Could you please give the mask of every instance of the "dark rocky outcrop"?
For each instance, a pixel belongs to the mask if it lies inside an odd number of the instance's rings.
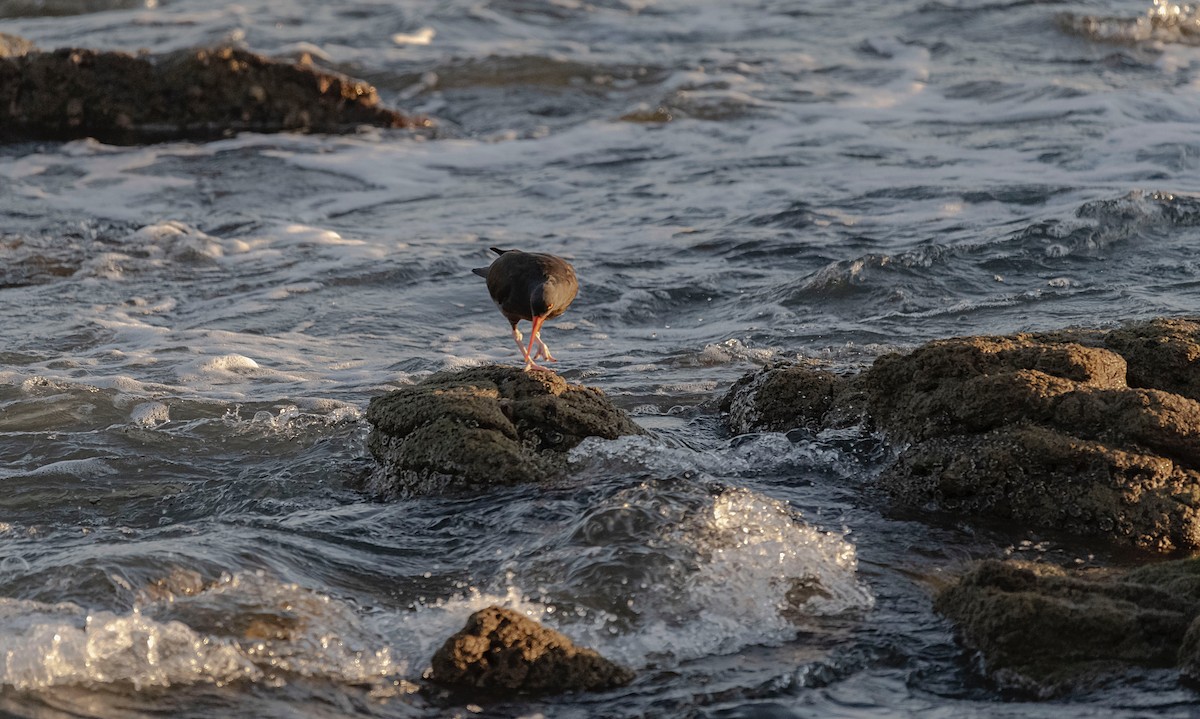
[[[545,370],[526,372],[514,367],[488,366],[435,374],[416,384],[371,400],[365,417],[372,425],[367,447],[384,466],[382,484],[369,488],[383,494],[461,490],[542,480],[565,467],[566,453],[588,436],[610,439],[643,432],[626,413],[612,405],[598,389],[569,384],[555,373]]]
[[[1200,326],[1190,320],[1157,320],[1106,332],[1084,330],[996,337],[965,337],[931,342],[909,353],[881,355],[867,371],[846,378],[805,365],[768,367],[739,381],[721,403],[737,432],[846,426],[861,422],[905,447],[880,477],[880,486],[902,504],[1014,520],[1026,527],[1062,530],[1160,550],[1200,548],[1200,337]]]
[[[124,9],[146,9],[147,0],[4,0],[0,5],[0,18],[35,17],[57,17]]]
[[[12,49],[0,55],[0,141],[63,140],[91,137],[108,143],[131,144],[179,139],[205,139],[246,131],[346,132],[362,125],[398,128],[422,127],[430,123],[380,106],[377,92],[370,85],[301,63],[275,61],[246,51],[230,48],[187,50],[159,56],[144,56],[84,49],[63,49],[41,53],[10,42],[4,44]]]
[[[544,694],[614,688],[628,683],[634,677],[633,672],[604,658],[593,650],[576,646],[565,636],[511,610],[493,606],[472,615],[463,629],[448,639],[433,657],[430,680],[452,689],[481,696],[510,696],[515,693]]]
[[[1200,560],[1192,559],[1155,564],[1124,572],[1112,570],[1068,571],[1053,565],[1011,561],[984,561],[971,570],[955,584],[939,591],[934,608],[952,620],[963,642],[981,654],[988,673],[998,684],[1043,698],[1086,687],[1132,666],[1177,667],[1186,678],[1196,678],[1200,637]]]

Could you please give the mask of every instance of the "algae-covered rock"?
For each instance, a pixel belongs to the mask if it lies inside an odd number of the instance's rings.
[[[800,426],[817,427],[823,425],[844,382],[833,373],[803,365],[775,365],[741,378],[723,398],[720,409],[727,414],[727,421],[734,431],[740,433],[763,430],[782,431]]]
[[[1200,548],[1200,394],[1200,326],[1190,320],[1157,320],[1107,332],[1079,330],[997,337],[964,337],[931,342],[910,352],[881,355],[868,370],[847,378],[805,366],[769,367],[740,380],[722,404],[735,431],[834,427],[859,422],[906,446],[880,478],[880,485],[900,504],[1013,520],[1023,527],[1062,530],[1165,551]]]
[[[275,61],[248,51],[226,48],[180,51],[156,57],[83,49],[62,49],[49,52],[22,51],[0,57],[0,141],[63,140],[91,137],[119,145],[180,139],[217,137],[243,131],[345,132],[363,125],[401,128],[424,126],[429,122],[382,107],[373,86],[301,63]]]
[[[588,436],[610,439],[643,432],[626,413],[612,405],[598,389],[569,384],[554,372],[545,371],[526,372],[514,367],[488,366],[435,374],[412,386],[372,399],[365,416],[372,426],[367,447],[384,466],[384,486],[372,488],[384,493],[421,493],[445,489],[463,489],[538,481],[564,468],[567,452]]]
[[[944,511],[1012,520],[1025,526],[1115,539],[1120,542],[1153,549],[1200,546],[1200,475],[1150,451],[1127,450],[1035,425],[1013,425],[982,434],[938,438],[909,445],[879,476],[879,486],[902,506],[919,507],[932,502]]]
[[[1070,572],[1053,565],[994,560],[982,562],[936,596],[935,609],[952,620],[963,643],[981,654],[986,671],[999,685],[1028,692],[1043,698],[1088,685],[1130,667],[1180,667],[1183,672],[1194,671],[1198,629],[1188,630],[1200,612],[1200,560],[1192,559],[1157,564],[1126,572]]]
[[[1200,401],[1200,325],[1194,319],[1178,318],[1160,318],[1109,332],[1104,338],[1105,345],[1123,356],[1128,364],[1128,382],[1130,386],[1158,389]]]
[[[459,691],[473,693],[484,697],[517,693],[545,694],[614,688],[628,683],[634,676],[632,671],[612,662],[590,649],[576,646],[569,638],[511,610],[493,606],[472,615],[463,629],[448,639],[433,657],[430,680]]]
[[[990,429],[1035,417],[1055,416],[1057,400],[1065,393],[1082,388],[1125,388],[1125,361],[1115,353],[1071,343],[1043,343],[1025,334],[1011,337],[969,337],[935,341],[905,354],[882,355],[869,370],[855,379],[853,388],[864,395],[866,409],[878,425],[899,438],[915,440]]]

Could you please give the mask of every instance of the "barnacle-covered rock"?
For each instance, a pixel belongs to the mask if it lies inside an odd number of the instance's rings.
[[[598,389],[569,384],[557,374],[544,370],[528,372],[508,366],[487,366],[435,374],[414,385],[372,399],[365,416],[372,426],[367,448],[385,467],[373,490],[380,494],[419,493],[513,484],[541,480],[565,468],[566,453],[590,435],[610,439],[643,432],[626,413],[613,405]]]
[[[1192,319],[1156,320],[1106,332],[1079,330],[997,337],[965,337],[934,341],[909,352],[883,355],[861,374],[843,378],[805,365],[767,367],[738,381],[722,403],[734,431],[835,427],[860,422],[906,447],[880,476],[880,485],[900,504],[916,507],[933,505],[965,515],[980,515],[1010,520],[1023,527],[1062,530],[1165,551],[1200,548],[1200,326]]]
[[[1128,571],[1069,571],[1054,565],[1012,561],[982,561],[954,583],[938,593],[934,608],[953,621],[962,643],[981,654],[986,671],[999,685],[1045,698],[1093,684],[1130,667],[1179,667],[1185,679],[1197,676],[1200,637],[1196,616],[1200,615],[1200,560],[1191,559],[1159,563]]]
[[[512,610],[493,606],[472,614],[463,630],[448,639],[433,657],[430,680],[447,687],[483,697],[515,694],[545,694],[614,688],[628,683],[634,676],[632,671],[605,658],[593,650],[575,645],[569,638]]]

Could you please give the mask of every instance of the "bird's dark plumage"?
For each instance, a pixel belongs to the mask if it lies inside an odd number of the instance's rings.
[[[540,337],[541,326],[544,321],[561,315],[572,302],[578,292],[578,283],[573,266],[562,258],[548,254],[490,248],[499,255],[489,267],[472,269],[474,273],[485,278],[490,295],[511,325],[514,337],[526,361],[526,370],[537,367],[533,360],[539,358],[556,361]],[[517,323],[521,320],[531,321],[533,326],[528,348],[524,347]],[[535,341],[539,346],[537,352],[532,354]]]

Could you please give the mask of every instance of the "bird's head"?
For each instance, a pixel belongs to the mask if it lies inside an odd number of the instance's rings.
[[[553,309],[553,305],[548,299],[547,286],[543,283],[536,286],[531,294],[530,301],[530,305],[533,316],[545,316]]]

